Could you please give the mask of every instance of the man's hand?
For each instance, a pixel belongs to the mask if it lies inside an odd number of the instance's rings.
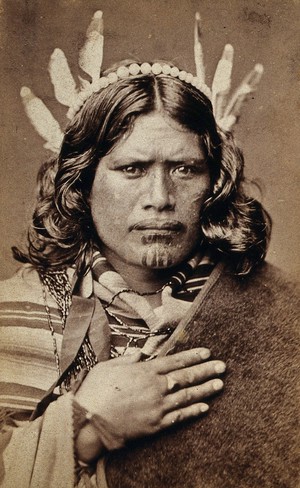
[[[206,361],[210,355],[210,350],[203,348],[198,348],[145,362],[139,362],[140,353],[126,356],[100,363],[90,371],[76,394],[76,401],[92,413],[99,417],[98,430],[91,422],[80,431],[77,441],[77,451],[80,459],[87,463],[98,456],[103,445],[108,449],[113,449],[121,447],[128,441],[142,436],[153,434],[174,424],[190,418],[195,417],[208,410],[208,405],[202,401],[222,388],[224,384],[217,376],[225,371],[225,364],[219,360]],[[99,432],[102,432],[102,439],[99,439]]]

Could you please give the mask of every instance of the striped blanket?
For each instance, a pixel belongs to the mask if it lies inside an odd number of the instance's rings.
[[[58,374],[53,351],[53,338],[49,330],[48,317],[45,308],[40,281],[36,272],[31,266],[25,266],[11,279],[3,282],[0,291],[0,405],[3,409],[18,410],[31,413],[44,394],[57,378]],[[53,299],[49,296],[47,300],[50,306],[51,319],[58,348],[61,349],[62,339],[62,323],[60,314]]]
[[[45,306],[40,279],[36,271],[30,265],[25,265],[13,278],[2,283],[0,290],[0,407],[4,413],[18,410],[30,414],[49,388],[58,378],[58,374],[54,351],[53,337],[49,329],[49,319]],[[104,278],[107,276],[108,264],[97,251],[94,256],[93,273],[93,289],[87,293],[81,292],[86,298],[91,293],[97,295],[105,309],[111,332],[111,357],[130,352],[134,348],[140,347],[147,358],[156,354],[189,308],[193,300],[204,285],[214,266],[208,255],[194,258],[187,263],[174,275],[162,292],[162,306],[152,310],[145,297],[134,295],[120,297],[107,307],[112,296],[119,288],[110,290]],[[63,336],[61,315],[51,293],[47,297],[55,339],[59,355],[61,355]],[[70,340],[64,348],[70,350],[73,346]],[[73,273],[70,269],[70,279]],[[68,353],[72,357],[72,350]]]

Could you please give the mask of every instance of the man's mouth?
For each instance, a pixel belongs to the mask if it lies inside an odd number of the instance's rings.
[[[165,220],[149,219],[145,219],[131,226],[130,227],[130,231],[134,230],[141,231],[152,231],[153,234],[176,233],[181,232],[184,228],[183,224],[176,220]]]

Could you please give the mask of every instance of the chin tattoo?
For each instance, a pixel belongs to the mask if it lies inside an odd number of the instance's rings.
[[[145,252],[142,257],[142,265],[149,268],[170,268],[173,264],[173,259],[171,255],[170,250],[161,245],[152,247]]]

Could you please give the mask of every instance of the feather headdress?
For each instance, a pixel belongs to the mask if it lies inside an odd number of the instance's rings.
[[[226,45],[217,66],[211,89],[205,84],[205,72],[201,39],[201,18],[198,12],[195,17],[194,42],[194,51],[196,70],[196,76],[168,65],[152,64],[144,63],[140,65],[135,63],[128,67],[121,67],[114,73],[101,77],[101,70],[103,55],[103,16],[102,11],[96,11],[86,33],[86,40],[79,54],[79,67],[90,77],[90,81],[79,77],[79,84],[74,80],[65,55],[62,50],[56,48],[50,58],[49,67],[50,78],[54,88],[54,93],[58,102],[68,108],[67,117],[71,119],[91,94],[123,78],[140,74],[152,73],[156,75],[163,73],[180,79],[191,84],[203,92],[211,99],[216,120],[219,126],[225,130],[231,130],[236,123],[240,114],[242,106],[249,94],[255,91],[263,73],[263,65],[257,64],[250,73],[246,76],[230,98],[231,76],[234,50],[230,43]],[[21,94],[26,113],[35,129],[45,141],[44,147],[54,152],[59,152],[63,137],[63,133],[59,125],[42,100],[36,97],[28,87],[22,87]]]

